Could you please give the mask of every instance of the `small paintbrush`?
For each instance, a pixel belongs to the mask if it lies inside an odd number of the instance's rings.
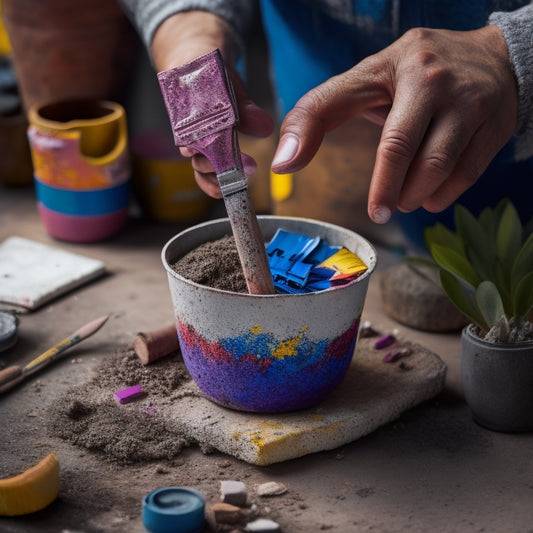
[[[172,128],[176,146],[194,148],[208,158],[215,170],[222,194],[249,292],[253,294],[275,294],[263,239],[250,197],[243,168],[237,135],[238,113],[234,92],[219,50],[216,49],[182,66],[158,73],[158,78]]]
[[[8,367],[0,372],[0,394],[6,392],[28,377],[54,361],[66,350],[71,347],[86,339],[98,331],[105,323],[109,317],[108,315],[94,320],[83,326],[66,338],[39,356],[23,367],[17,365]]]

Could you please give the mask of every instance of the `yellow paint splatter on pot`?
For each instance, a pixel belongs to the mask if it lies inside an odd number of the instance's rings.
[[[297,337],[280,342],[278,346],[272,353],[272,358],[283,359],[286,357],[295,356],[297,355],[297,348],[303,336],[303,333],[309,328],[306,324],[300,331]]]
[[[258,335],[262,333],[263,331],[260,325],[259,324],[255,324],[250,330],[252,334]]]

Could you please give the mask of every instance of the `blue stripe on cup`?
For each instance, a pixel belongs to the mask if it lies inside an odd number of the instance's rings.
[[[101,215],[117,211],[129,205],[129,196],[130,182],[128,181],[117,186],[107,188],[88,190],[72,190],[56,188],[45,184],[35,178],[35,184],[37,199],[47,208],[63,214],[84,216]]]

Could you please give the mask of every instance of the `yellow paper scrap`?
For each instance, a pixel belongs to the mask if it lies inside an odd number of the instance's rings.
[[[345,247],[343,247],[337,252],[322,262],[318,267],[325,267],[334,270],[335,274],[329,279],[332,281],[336,281],[349,278],[354,278],[367,270],[367,265],[356,255]]]

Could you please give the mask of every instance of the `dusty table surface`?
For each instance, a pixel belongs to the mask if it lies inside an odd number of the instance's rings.
[[[142,532],[141,501],[146,493],[165,486],[187,485],[204,493],[209,503],[217,502],[220,479],[244,480],[251,493],[257,484],[276,480],[288,486],[288,494],[259,502],[286,533],[321,531],[439,532],[531,532],[533,501],[533,434],[496,434],[475,425],[461,394],[459,370],[460,334],[430,334],[408,329],[381,314],[377,274],[371,282],[363,317],[384,331],[397,328],[405,335],[439,355],[449,365],[445,389],[439,396],[404,414],[399,419],[344,447],[265,467],[257,467],[219,453],[205,454],[197,448],[189,448],[170,461],[120,467],[48,435],[44,413],[52,401],[71,387],[85,381],[104,359],[132,342],[137,332],[156,328],[172,320],[172,310],[165,271],[159,256],[164,243],[181,228],[133,219],[126,230],[110,241],[87,245],[60,243],[47,235],[38,218],[32,188],[0,189],[0,240],[17,235],[105,261],[109,274],[20,318],[18,343],[0,356],[2,365],[24,364],[93,318],[110,313],[110,320],[99,333],[73,349],[67,357],[0,398],[0,479],[20,473],[49,453],[56,452],[61,464],[61,490],[58,499],[44,511],[18,518],[0,518],[1,532]]]

